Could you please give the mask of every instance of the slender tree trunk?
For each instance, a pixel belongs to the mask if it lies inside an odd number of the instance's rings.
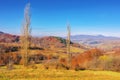
[[[21,39],[21,43],[22,53],[23,65],[26,66],[28,65],[28,59],[30,51],[29,49],[30,47],[30,42],[31,34],[30,21],[30,3],[28,3],[25,8],[24,13],[24,23],[22,27],[22,32]]]
[[[71,66],[72,55],[70,51],[70,36],[71,34],[70,29],[70,25],[67,25],[67,33],[68,31],[67,38],[67,48],[68,60],[69,67],[71,68],[72,64]]]

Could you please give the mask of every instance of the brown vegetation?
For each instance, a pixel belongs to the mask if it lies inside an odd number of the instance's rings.
[[[21,58],[20,54],[16,53],[7,53],[3,54],[0,54],[0,65],[3,66],[9,64],[9,61],[12,61],[13,64],[19,64],[19,63],[21,59]]]
[[[92,49],[90,50],[89,50],[83,53],[79,54],[76,56],[72,58],[72,67],[73,69],[78,68],[80,69],[81,67],[81,69],[86,68],[86,64],[90,63],[88,62],[94,59],[95,58],[97,58],[102,55],[102,51],[98,49]]]
[[[58,37],[50,36],[51,37],[36,38],[32,38],[32,46],[28,48],[32,51],[30,54],[28,59],[29,63],[30,64],[34,63],[35,64],[45,64],[47,69],[51,68],[62,69],[69,69],[69,66],[68,57],[63,57],[61,56],[66,55],[66,44],[67,46],[66,40]],[[119,61],[120,49],[118,47],[113,49],[114,50],[109,51],[105,51],[105,52],[101,50],[97,49],[93,49],[87,50],[85,47],[75,43],[70,42],[71,50],[74,47],[84,49],[88,51],[82,52],[84,53],[77,52],[71,53],[73,54],[71,64],[72,62],[72,69],[79,70],[89,69],[94,70],[105,70],[120,71],[120,59]],[[22,56],[20,53],[20,43],[18,42],[14,42],[10,43],[8,41],[8,43],[3,41],[3,42],[0,43],[0,66],[8,65],[10,61],[11,62],[14,64],[19,64],[23,63],[22,60],[23,57]],[[12,40],[11,37],[10,39]],[[4,34],[3,32],[2,34]],[[19,41],[19,39],[17,40]],[[55,67],[52,67],[53,66]]]

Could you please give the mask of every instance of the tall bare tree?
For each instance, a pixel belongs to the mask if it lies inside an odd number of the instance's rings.
[[[30,45],[31,32],[31,28],[30,25],[31,21],[29,20],[31,20],[30,9],[30,3],[28,3],[25,8],[24,11],[24,22],[22,28],[21,42],[22,53],[23,65],[26,66],[28,65],[28,58],[30,50],[29,51]]]
[[[71,63],[72,55],[70,51],[70,37],[71,33],[70,29],[70,25],[68,23],[67,28],[67,33],[68,31],[67,38],[67,42],[66,40],[67,44],[67,50],[68,58],[69,66],[71,69]]]

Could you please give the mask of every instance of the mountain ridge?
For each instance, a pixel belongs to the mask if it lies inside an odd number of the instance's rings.
[[[67,44],[65,39],[61,37],[53,36],[46,36],[42,37],[32,37],[31,40],[32,43],[42,48],[65,48]],[[1,35],[0,33],[0,42],[3,43],[9,43],[20,42],[20,36],[10,34],[6,33],[0,31]],[[88,49],[83,46],[77,43],[70,42],[71,46],[80,48],[84,49]]]
[[[80,38],[84,39],[82,38],[86,39],[84,38],[89,39],[87,38],[92,39],[120,39],[120,37],[109,36],[99,35],[87,35],[81,34],[83,35],[73,35],[72,34],[71,39],[82,39]]]

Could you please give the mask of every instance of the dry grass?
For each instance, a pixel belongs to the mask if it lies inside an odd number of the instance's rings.
[[[71,50],[70,51],[74,53],[82,53],[86,50],[80,48],[74,47],[71,46]]]
[[[8,69],[7,71],[5,67],[1,67],[0,70],[0,80],[120,80],[120,73],[108,71],[91,71],[87,70],[83,71],[65,70],[47,69],[49,70],[44,69],[42,65],[38,64],[40,65],[36,65],[38,68],[37,69],[25,68],[24,67],[19,65],[20,66],[15,66],[16,69],[9,71]]]

